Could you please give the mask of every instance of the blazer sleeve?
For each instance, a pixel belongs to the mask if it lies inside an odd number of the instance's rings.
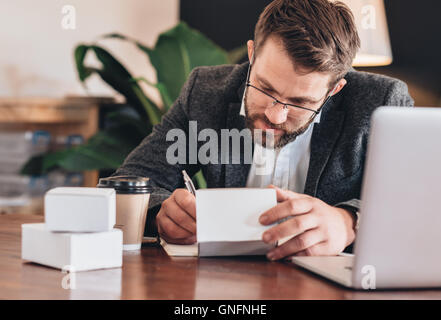
[[[413,98],[409,94],[407,85],[403,82],[398,80],[394,80],[390,85],[389,90],[387,90],[384,100],[383,106],[393,106],[412,107],[414,106],[414,102]],[[347,209],[351,212],[359,211],[361,206],[361,199],[349,199],[349,200],[335,204],[334,206],[340,208]],[[346,248],[345,252],[352,252],[352,244]]]

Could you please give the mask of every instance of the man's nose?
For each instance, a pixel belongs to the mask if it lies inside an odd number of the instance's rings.
[[[276,104],[276,105],[266,108],[265,113],[266,117],[274,124],[279,124],[284,123],[287,119],[288,110],[282,105],[280,104]]]

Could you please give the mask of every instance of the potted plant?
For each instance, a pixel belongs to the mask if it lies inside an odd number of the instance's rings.
[[[151,132],[153,126],[159,123],[162,117],[168,110],[178,96],[183,85],[193,68],[200,66],[218,65],[236,62],[246,54],[246,46],[240,47],[228,53],[196,30],[182,22],[173,28],[161,34],[153,48],[149,48],[138,41],[116,33],[109,34],[101,37],[105,39],[114,39],[131,42],[145,54],[156,71],[157,83],[151,83],[143,77],[134,77],[112,54],[97,43],[89,44],[80,44],[75,48],[74,55],[79,80],[85,85],[88,78],[93,74],[97,74],[110,86],[125,97],[127,103],[133,111],[129,114],[117,111],[106,116],[112,125],[100,131],[88,140],[85,144],[68,149],[44,154],[32,158],[22,169],[23,174],[33,175],[44,174],[56,168],[61,168],[68,171],[103,170],[115,169],[119,167],[128,154]],[[144,92],[139,84],[140,80],[159,90],[162,103],[161,107],[154,103]],[[85,57],[89,52],[94,54],[101,64],[101,68],[85,65]],[[198,172],[193,179],[201,189],[206,186],[202,173]]]

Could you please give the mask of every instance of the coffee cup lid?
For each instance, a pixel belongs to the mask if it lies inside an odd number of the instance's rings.
[[[150,182],[150,178],[146,177],[132,176],[113,176],[99,179],[98,188],[113,188],[119,193],[135,194],[140,193],[152,193],[152,187]]]

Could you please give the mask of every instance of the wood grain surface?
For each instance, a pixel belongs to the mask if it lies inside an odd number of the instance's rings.
[[[70,279],[70,284],[75,283],[75,289],[63,289],[62,283],[67,275],[59,270],[21,260],[21,224],[43,222],[43,216],[33,215],[10,214],[0,216],[0,299],[166,299],[320,299],[441,299],[441,290],[373,291],[356,291],[344,288],[290,264],[282,262],[269,262],[263,257],[207,258],[169,258],[161,247],[145,244],[140,252],[124,253],[122,268],[75,273]]]

